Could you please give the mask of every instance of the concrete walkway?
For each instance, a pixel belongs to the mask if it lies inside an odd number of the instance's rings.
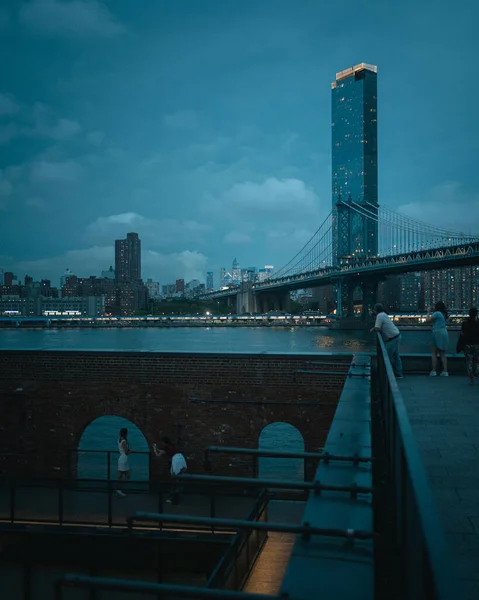
[[[413,375],[407,376],[398,382],[431,486],[459,576],[464,580],[468,600],[479,599],[479,384],[470,387],[466,376],[452,376],[448,378]]]

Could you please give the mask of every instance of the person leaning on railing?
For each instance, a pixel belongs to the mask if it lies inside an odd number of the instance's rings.
[[[474,385],[474,376],[479,377],[479,322],[477,319],[478,311],[476,307],[471,307],[468,318],[462,323],[461,332],[457,344],[456,350],[458,353],[464,351],[469,379],[469,385]]]
[[[374,305],[373,314],[376,318],[374,327],[371,330],[371,332],[379,332],[381,335],[385,345],[394,373],[397,379],[403,379],[403,369],[400,354],[400,350],[401,334],[399,330],[392,321],[385,311],[383,305],[378,303]]]
[[[446,351],[448,346],[448,333],[446,325],[448,317],[448,313],[444,302],[438,301],[433,308],[428,311],[428,316],[425,323],[432,323],[432,369],[430,373],[432,377],[437,376],[437,354],[439,353],[441,359],[443,370],[439,376],[446,377],[448,376]]]

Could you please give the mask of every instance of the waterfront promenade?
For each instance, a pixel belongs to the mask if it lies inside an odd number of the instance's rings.
[[[431,378],[425,375],[405,375],[404,379],[398,382],[418,447],[432,490],[457,571],[465,586],[467,600],[479,599],[479,384],[469,387],[464,365],[464,375],[455,374],[447,378]]]

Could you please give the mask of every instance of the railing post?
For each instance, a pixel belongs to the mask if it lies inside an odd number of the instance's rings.
[[[107,479],[110,480],[111,478],[111,451],[107,451],[107,462],[108,460],[107,469]]]
[[[108,495],[108,527],[111,528],[113,523],[112,522],[112,498],[113,494],[112,485],[110,480],[108,480],[108,487],[107,491]]]
[[[213,491],[210,495],[210,514],[211,518],[215,518],[216,516],[216,502],[215,497],[216,497],[214,492]],[[215,533],[214,525],[212,525],[211,528],[212,533]]]
[[[160,486],[158,488],[158,504],[159,514],[162,514],[163,512],[163,493]],[[162,530],[163,524],[164,523],[160,522],[159,523],[160,532]]]
[[[9,479],[10,487],[9,485],[10,513],[10,519],[11,523],[14,523],[15,519],[15,487],[13,482],[12,479]]]
[[[60,480],[58,490],[58,520],[60,525],[63,525],[64,517],[64,501],[63,484],[63,480]]]
[[[258,470],[259,472],[258,465],[258,457],[257,455],[253,455],[253,477],[256,478],[258,477]]]

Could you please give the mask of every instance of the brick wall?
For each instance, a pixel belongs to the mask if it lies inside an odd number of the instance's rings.
[[[203,449],[210,444],[257,448],[260,431],[271,422],[284,421],[296,427],[304,437],[306,451],[315,451],[324,444],[345,379],[345,371],[351,360],[349,355],[336,356],[260,354],[210,354],[53,351],[0,351],[0,455],[3,459],[0,468],[3,472],[36,476],[63,476],[67,474],[68,451],[76,449],[84,429],[99,416],[110,415],[124,417],[138,426],[150,444],[165,434],[177,440],[188,459],[190,472],[202,472]],[[237,475],[250,473],[251,460],[219,455],[214,458],[214,473]],[[154,477],[165,473],[166,462],[153,461]],[[307,364],[314,362],[331,362],[325,365]]]

